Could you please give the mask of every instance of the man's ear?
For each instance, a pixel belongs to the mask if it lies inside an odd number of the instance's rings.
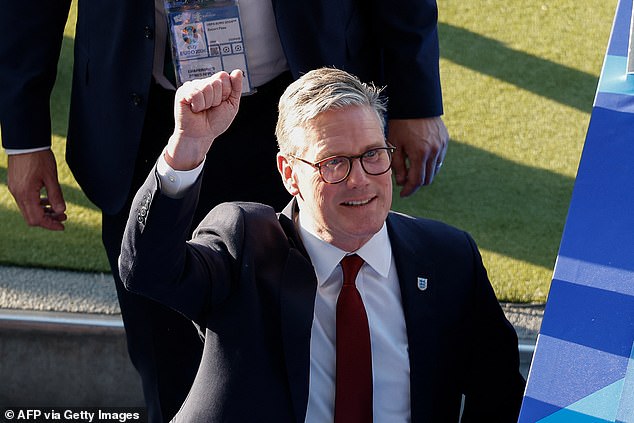
[[[277,153],[277,167],[282,179],[284,185],[287,190],[291,195],[295,196],[299,194],[299,187],[297,182],[296,175],[291,164],[289,160],[286,156],[281,153]]]

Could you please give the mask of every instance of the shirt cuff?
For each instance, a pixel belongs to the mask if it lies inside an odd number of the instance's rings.
[[[203,168],[205,160],[198,166],[192,170],[184,171],[179,171],[172,168],[166,161],[164,157],[165,151],[164,149],[157,162],[156,172],[159,179],[161,192],[168,197],[176,199],[184,197],[188,189],[195,183]]]
[[[7,155],[14,155],[31,153],[35,152],[42,151],[50,150],[50,146],[47,146],[43,147],[34,148],[26,149],[5,149],[5,151]]]

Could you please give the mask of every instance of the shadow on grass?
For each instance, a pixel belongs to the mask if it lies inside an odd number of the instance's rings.
[[[442,172],[431,186],[423,188],[412,198],[400,199],[395,191],[394,208],[410,214],[437,219],[454,225],[471,233],[480,247],[509,257],[547,268],[553,268],[557,253],[575,179],[545,170],[522,165],[452,139]]]
[[[488,75],[557,102],[589,113],[592,107],[594,95],[599,77],[542,58],[509,48],[499,41],[481,35],[446,23],[439,23],[440,51],[443,58],[480,73]]]
[[[100,225],[91,226],[73,221],[72,213],[65,225],[66,229],[60,232],[28,227],[19,212],[0,204],[0,231],[3,235],[0,245],[0,265],[58,269],[81,271],[90,271],[109,272],[108,262],[101,241]]]

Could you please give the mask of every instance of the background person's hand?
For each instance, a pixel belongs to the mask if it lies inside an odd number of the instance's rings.
[[[389,119],[388,124],[388,142],[397,148],[393,156],[393,167],[396,183],[402,187],[400,196],[405,197],[414,193],[423,185],[428,185],[432,183],[434,177],[439,171],[445,156],[449,140],[448,132],[440,116],[430,118],[408,119]]]
[[[31,153],[9,155],[8,162],[7,185],[17,204],[24,219],[29,226],[41,227],[50,230],[64,230],[63,222],[67,219],[65,212],[66,206],[58,179],[55,156],[51,150],[45,150]],[[45,193],[42,193],[42,188],[45,188]]]
[[[242,87],[243,73],[239,70],[235,70],[230,74],[223,71],[204,79],[189,81],[179,88],[176,93],[174,106],[175,124],[174,134],[170,137],[165,158],[168,164],[176,170],[191,170],[201,163],[214,140],[228,128],[238,111]]]

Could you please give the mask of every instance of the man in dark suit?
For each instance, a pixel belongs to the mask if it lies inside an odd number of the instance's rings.
[[[206,334],[203,358],[191,391],[174,421],[358,422],[459,421],[464,394],[462,421],[513,422],[517,420],[524,384],[519,367],[516,335],[497,302],[474,241],[467,233],[441,223],[391,212],[392,184],[390,167],[393,149],[384,139],[383,104],[378,91],[345,72],[327,67],[309,72],[288,87],[281,99],[276,132],[280,149],[276,163],[284,185],[294,200],[277,216],[272,208],[256,203],[225,203],[211,210],[188,241],[188,232],[201,186],[201,174],[207,151],[231,122],[239,107],[242,78],[240,70],[185,84],[176,94],[176,130],[154,168],[135,197],[125,233],[119,263],[122,280],[127,288],[168,305],[192,320]]]
[[[437,8],[434,0],[406,0],[395,6],[388,2],[363,3],[351,0],[274,0],[270,2],[242,0],[240,4],[250,76],[257,93],[244,98],[234,124],[219,140],[206,161],[203,186],[193,224],[197,224],[210,207],[224,201],[243,200],[264,202],[280,210],[288,200],[288,193],[280,186],[273,160],[277,151],[274,134],[277,100],[288,83],[310,69],[322,66],[333,66],[353,72],[366,80],[389,87],[389,142],[398,147],[392,160],[397,183],[403,186],[401,195],[410,195],[422,185],[431,182],[444,157],[448,136],[440,117],[442,108],[438,62]],[[125,291],[117,275],[117,258],[132,196],[144,179],[173,130],[172,108],[174,92],[163,73],[165,34],[162,0],[124,1],[80,0],[77,5],[72,91],[66,153],[67,162],[84,193],[103,211],[102,238],[115,279],[131,359],[141,376],[151,421],[168,420],[177,410],[192,382],[203,347],[188,321],[164,307]],[[64,226],[66,206],[56,174],[55,158],[50,148],[51,130],[49,101],[70,0],[47,2],[39,0],[31,3],[27,14],[21,2],[8,2],[0,14],[1,27],[11,28],[0,41],[0,118],[3,146],[9,152],[8,185],[28,225],[60,231]],[[239,167],[244,170],[227,181],[225,177]]]

